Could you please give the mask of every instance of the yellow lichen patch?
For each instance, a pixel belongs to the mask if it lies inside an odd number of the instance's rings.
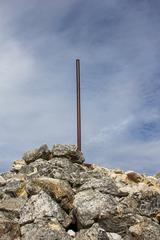
[[[27,193],[25,184],[23,183],[22,182],[20,186],[16,191],[17,198],[18,197],[27,197]]]
[[[48,224],[48,226],[51,230],[56,231],[62,231],[63,228],[62,227],[58,221],[56,220],[58,219],[52,219]]]

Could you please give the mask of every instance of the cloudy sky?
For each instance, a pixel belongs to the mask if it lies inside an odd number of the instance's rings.
[[[87,162],[94,163],[104,166],[114,168],[131,169],[149,174],[153,174],[160,171],[160,0],[155,0],[67,0],[0,0],[0,14],[1,18],[0,25],[0,171],[6,171],[10,166],[13,160],[20,159],[24,151],[34,148],[46,143],[51,147],[55,143],[76,143],[75,64],[75,58],[81,58],[82,119],[82,140],[83,150]]]

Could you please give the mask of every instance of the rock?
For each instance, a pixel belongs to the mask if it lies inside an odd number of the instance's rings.
[[[81,239],[86,240],[108,240],[110,239],[107,234],[105,230],[99,226],[100,225],[96,223],[92,225],[92,227],[86,230],[85,229],[81,230],[80,231],[76,236],[75,240],[83,240]]]
[[[64,157],[69,158],[72,162],[83,163],[84,161],[85,160],[81,151],[79,151],[76,145],[65,145],[57,144],[53,146],[52,151],[52,157]]]
[[[109,240],[124,240],[122,238],[119,234],[115,233],[107,233]]]
[[[121,203],[122,205],[123,203],[125,207],[126,206],[130,209],[134,210],[134,212],[143,216],[152,217],[156,216],[159,211],[160,213],[160,193],[159,193],[155,191],[144,191],[146,192],[141,191],[141,192],[134,193],[134,194],[130,196],[125,198]]]
[[[85,190],[76,194],[75,196],[74,203],[77,221],[78,221],[79,228],[85,228],[91,226],[94,222],[99,220],[100,219],[111,218],[111,215],[115,214],[117,202],[112,196],[107,194],[103,194],[99,191],[90,189],[91,190]]]
[[[1,200],[0,203],[0,210],[2,211],[11,212],[11,215],[12,213],[15,217],[19,217],[20,212],[22,207],[23,207],[26,201],[27,200],[25,200],[22,198],[9,198],[11,199]]]
[[[25,167],[20,170],[21,173],[25,174],[30,177],[35,178],[35,177],[44,176],[53,178],[60,179],[68,181],[71,185],[79,185],[80,183],[80,173],[87,171],[84,169],[86,168],[81,165],[76,163],[73,163],[69,160],[70,159],[58,157],[60,158],[55,157],[55,158],[48,161],[44,161],[43,159],[39,159],[34,162],[31,163]]]
[[[70,240],[72,239],[65,231],[55,219],[45,220],[45,218],[42,222],[42,220],[39,220],[34,223],[30,223],[25,225],[21,227],[21,240],[60,240]]]
[[[43,189],[45,191],[47,191],[53,195],[58,202],[60,202],[61,207],[65,209],[67,211],[71,210],[73,207],[73,196],[74,194],[72,189],[70,185],[67,181],[63,180],[50,178],[45,177],[41,177],[39,178],[33,179],[33,183],[37,185]]]
[[[6,186],[6,181],[1,175],[0,178],[0,187],[4,186],[5,184]]]
[[[119,192],[117,187],[114,181],[109,177],[104,177],[106,178],[95,179],[97,178],[92,178],[85,182],[79,189],[79,191],[90,189],[96,189],[103,193],[114,195],[120,195],[120,192]]]
[[[69,236],[71,236],[73,239],[76,235],[76,233],[72,230],[68,230],[67,232]]]
[[[11,179],[9,180],[8,180],[5,186],[2,190],[3,191],[7,194],[11,196],[12,197],[22,197],[26,198],[27,197],[26,186],[25,182],[21,180],[17,179]]]
[[[138,173],[131,171],[127,171],[125,174],[127,175],[128,179],[132,181],[137,183],[141,181],[142,180],[142,176]]]
[[[24,152],[23,158],[27,164],[28,164],[35,161],[36,160],[41,158],[47,160],[49,160],[51,158],[51,154],[50,150],[49,150],[47,145],[45,144],[46,145],[42,145],[40,148],[31,150],[25,153]]]
[[[156,214],[156,218],[159,224],[160,224],[160,212]]]
[[[160,236],[160,227],[157,223],[151,222],[152,221],[146,219],[146,221],[138,223],[134,225],[129,228],[129,231],[131,235],[131,239],[139,240],[143,239],[148,240],[154,239],[152,240],[159,240]]]
[[[20,225],[16,222],[3,218],[0,218],[0,239],[3,240],[8,240],[21,239],[19,238],[20,236]]]
[[[17,160],[13,162],[11,169],[11,171],[16,172],[18,172],[22,167],[26,165],[26,164],[25,160],[21,159],[23,160]]]
[[[132,210],[130,211],[131,210],[127,208],[121,209],[119,208],[116,213],[115,213],[109,217],[103,218],[105,219],[100,219],[98,222],[101,227],[107,232],[117,233],[118,234],[122,237],[124,237],[128,231],[129,227],[135,224],[140,221],[143,221],[143,217],[139,215],[132,212]],[[118,208],[118,206],[116,207]]]
[[[11,172],[2,172],[4,173],[0,173],[0,177],[1,176],[6,180],[7,180],[14,177],[16,174],[17,173]]]
[[[151,176],[146,176],[132,171],[124,172],[119,169],[110,169],[99,167],[94,164],[84,163],[83,153],[79,151],[75,145],[54,145],[51,152],[46,145],[44,145],[39,148],[25,153],[22,160],[17,160],[13,163],[11,171],[0,174],[0,240],[82,240],[158,240],[160,235],[160,178],[156,178]]]
[[[51,218],[55,218],[65,227],[66,227],[71,223],[71,219],[70,218],[60,207],[57,202],[56,202],[46,193],[42,191],[39,194],[35,195],[34,195],[27,201],[25,205],[21,210],[20,218],[20,222],[22,225],[35,221],[36,219]]]
[[[158,172],[155,176],[155,178],[159,179],[160,177],[160,172]]]

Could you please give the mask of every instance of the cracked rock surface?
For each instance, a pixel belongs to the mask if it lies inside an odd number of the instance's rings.
[[[75,145],[64,145],[56,144],[50,150],[46,144],[36,149],[31,150],[25,153],[21,159],[14,161],[9,172],[0,173],[0,240],[85,240],[160,240],[160,179],[158,174],[154,177],[145,175],[131,171],[125,172],[119,169],[110,169],[99,167],[93,164],[89,164],[85,163],[83,153],[79,151]]]

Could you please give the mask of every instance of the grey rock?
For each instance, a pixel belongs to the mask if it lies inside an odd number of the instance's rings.
[[[76,235],[76,233],[72,230],[68,230],[67,232],[69,236],[71,236],[73,239]]]
[[[77,220],[80,228],[91,226],[94,222],[99,220],[102,219],[111,218],[112,215],[115,214],[117,202],[111,195],[105,194],[102,193],[97,190],[93,190],[91,189],[89,190],[85,190],[81,192],[80,192],[75,195],[74,204],[76,215]]]
[[[113,232],[118,234],[123,237],[125,236],[128,231],[129,227],[135,224],[140,221],[143,221],[143,217],[132,213],[128,213],[124,211],[121,212],[117,213],[107,218],[101,219],[98,221],[100,226],[108,232]]]
[[[79,230],[81,231],[76,235],[76,236],[75,240],[92,240],[90,239],[95,240],[110,240],[110,239],[107,234],[105,230],[99,226],[100,225],[96,223],[92,225],[93,226],[86,230],[86,229]]]
[[[16,173],[14,172],[2,172],[1,174],[0,172],[0,176],[1,176],[6,180],[10,179],[16,175]]]
[[[22,209],[24,205],[26,201],[26,200],[22,198],[8,198],[10,199],[1,200],[0,203],[0,210],[5,212],[9,212],[15,216],[15,217],[19,217],[21,211],[21,207]]]
[[[55,157],[64,157],[69,158],[72,162],[83,163],[84,161],[85,160],[83,155],[81,151],[79,151],[76,145],[65,145],[57,144],[53,146],[52,151],[52,156]]]
[[[119,234],[115,233],[107,233],[109,240],[123,240],[123,239]]]
[[[25,153],[22,160],[18,160],[13,163],[11,171],[0,174],[0,240],[61,240],[69,240],[73,239],[78,240],[103,240],[158,240],[160,235],[160,185],[159,178],[144,175],[130,171],[125,173],[118,169],[108,169],[96,166],[95,164],[84,163],[83,153],[79,151],[75,145],[54,145],[51,152],[45,144],[39,148]]]
[[[96,189],[103,193],[114,195],[118,195],[122,194],[118,191],[118,188],[112,178],[108,177],[103,178],[105,177],[99,179],[93,178],[92,178],[85,182],[79,189],[79,191],[90,189]]]
[[[50,150],[49,150],[47,145],[45,144],[46,145],[42,145],[40,148],[31,150],[25,153],[24,152],[23,158],[27,164],[28,164],[35,161],[36,160],[41,158],[47,160],[49,160],[51,158],[51,154]]]
[[[21,209],[20,220],[21,225],[22,225],[35,221],[36,219],[40,219],[48,217],[49,218],[55,217],[64,227],[67,227],[71,222],[71,218],[66,214],[64,210],[61,209],[57,202],[53,199],[46,193],[42,191],[39,194],[35,195],[34,195],[26,202],[25,206]]]
[[[76,163],[72,163],[68,158],[60,157],[58,158],[56,157],[48,161],[44,161],[43,159],[39,159],[22,168],[20,171],[22,174],[26,174],[28,177],[32,177],[33,178],[43,176],[59,179],[68,181],[71,185],[79,185],[80,183],[80,173],[84,172],[86,171],[84,167],[81,165]]]
[[[15,172],[19,172],[19,171],[22,167],[26,165],[26,164],[25,160],[21,159],[23,160],[17,160],[13,162],[11,169],[11,171]]]
[[[160,212],[160,193],[155,191],[143,191],[135,193],[134,194],[125,198],[121,203],[128,207],[128,209],[130,209],[139,214],[143,216],[152,217],[156,216],[157,213]]]
[[[60,225],[57,221],[51,219],[49,220],[44,219],[43,221],[41,220],[35,221],[37,222],[27,224],[21,227],[21,240],[60,240],[70,240],[72,239],[65,231]]]
[[[6,181],[1,175],[0,178],[0,187],[4,186],[5,184],[6,186]]]
[[[134,225],[129,228],[130,238],[132,240],[142,240],[140,239],[149,240],[159,240],[160,238],[160,225],[154,222],[153,222],[149,219],[145,219],[145,221],[138,223]]]
[[[16,179],[12,178],[14,179],[9,179],[6,183],[5,187],[3,187],[2,192],[4,192],[6,194],[10,195],[12,197],[27,197],[26,187],[26,183],[22,180],[18,179]]]
[[[20,225],[18,223],[5,218],[1,218],[0,216],[0,240],[9,240],[20,239]]]

